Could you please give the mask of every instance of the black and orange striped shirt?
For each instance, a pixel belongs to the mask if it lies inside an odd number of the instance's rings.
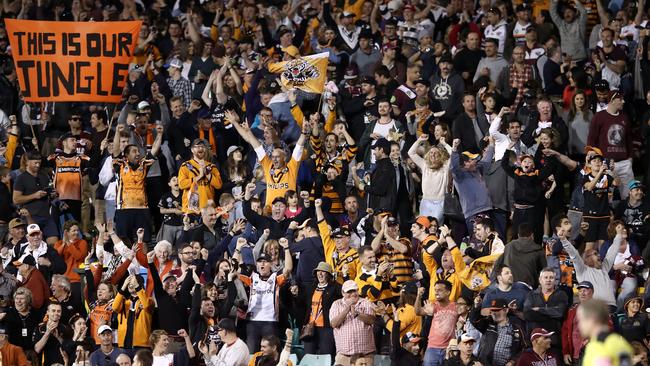
[[[146,159],[142,159],[139,165],[135,167],[123,158],[115,159],[113,163],[115,172],[118,178],[117,185],[116,209],[139,209],[148,208],[148,204],[146,192],[146,177],[150,167],[153,163],[153,157],[149,153]]]
[[[396,277],[398,285],[411,280],[414,272],[412,259],[408,254],[403,254],[392,248],[384,241],[381,245],[380,255],[378,257],[379,262],[383,262],[388,261],[394,265],[392,273]],[[400,238],[399,241],[403,244],[410,248],[410,241],[406,238]]]
[[[357,146],[345,144],[345,145],[339,147],[337,153],[334,157],[330,158],[323,147],[323,143],[320,137],[311,135],[310,139],[310,143],[316,157],[314,160],[316,166],[316,170],[320,173],[326,165],[333,165],[341,174],[349,163],[355,156],[357,152]]]

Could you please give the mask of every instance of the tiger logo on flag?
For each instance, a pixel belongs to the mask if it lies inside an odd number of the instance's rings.
[[[320,77],[320,72],[317,67],[302,59],[295,59],[290,61],[286,65],[285,69],[281,74],[284,79],[288,82],[294,85],[301,85],[308,81],[308,80],[317,79]]]

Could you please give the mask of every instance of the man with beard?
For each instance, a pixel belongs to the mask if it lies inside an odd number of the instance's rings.
[[[378,99],[377,88],[377,82],[374,75],[362,77],[360,81],[361,95],[354,97],[341,100],[340,105],[348,123],[348,129],[354,141],[360,140],[367,125],[377,119],[377,103]]]
[[[496,298],[487,305],[482,308],[479,306],[472,310],[469,316],[471,322],[483,335],[481,339],[478,352],[478,356],[484,364],[498,366],[512,366],[521,352],[527,347],[525,328],[522,322],[511,314],[509,314],[510,310],[506,299],[500,298]],[[480,316],[486,309],[489,316]]]
[[[281,356],[279,351],[280,339],[275,335],[266,335],[262,338],[260,346],[261,347],[259,352],[255,353],[249,361],[249,365],[254,366],[274,366],[279,363]],[[293,330],[287,329],[285,333],[287,342],[286,344],[290,352],[293,334]],[[286,366],[294,366],[291,360],[287,360]]]
[[[621,220],[625,223],[626,227],[630,229],[630,239],[637,243],[640,248],[648,248],[646,244],[648,240],[648,231],[649,227],[647,219],[650,214],[650,205],[645,198],[645,193],[646,187],[637,180],[633,180],[628,184],[629,194],[627,200],[620,202],[614,213],[615,218]],[[648,257],[647,250],[643,257]]]
[[[325,3],[323,7],[323,20],[328,26],[336,30],[337,33],[342,45],[341,50],[346,52],[349,54],[353,53],[357,48],[359,40],[358,38],[362,28],[355,24],[355,19],[356,15],[353,13],[345,10],[340,16],[338,25],[332,16],[332,7],[329,3]]]
[[[209,297],[205,296],[198,301],[194,301],[198,297],[200,297],[202,292],[199,278],[194,270],[189,270],[192,272],[187,274],[190,275],[194,278],[195,286],[194,284],[193,303],[189,316],[188,322],[191,340],[193,344],[204,341],[208,343],[213,341],[218,342],[224,340],[218,338],[218,332],[217,327],[213,325],[216,321],[216,310],[214,302]]]
[[[493,7],[488,10],[486,17],[487,17],[488,24],[484,31],[484,35],[485,39],[495,39],[498,43],[498,47],[497,49],[498,55],[502,56],[504,52],[507,36],[507,25],[506,20],[502,18],[501,12],[497,7]]]
[[[463,97],[465,90],[465,83],[462,77],[453,71],[453,63],[450,56],[445,55],[440,58],[438,65],[440,70],[431,78],[431,87],[433,95],[433,99],[437,100],[440,104],[440,109],[446,111],[442,119],[448,122],[454,120],[461,112],[461,108]]]
[[[195,139],[192,144],[192,152],[193,158],[182,164],[179,170],[178,177],[178,184],[182,192],[183,209],[184,213],[197,215],[202,208],[206,207],[209,200],[215,200],[215,190],[222,188],[222,182],[219,170],[216,166],[209,161],[209,154],[208,150],[210,145],[205,139]]]
[[[151,238],[151,221],[147,198],[146,179],[148,173],[155,160],[155,156],[158,152],[162,143],[163,133],[163,125],[156,125],[157,135],[150,152],[143,158],[137,145],[127,145],[124,149],[122,158],[119,149],[119,139],[114,139],[113,152],[113,170],[118,179],[117,190],[115,220],[115,226],[119,237],[134,238],[137,228],[144,228],[144,239],[147,244]],[[116,127],[118,136],[123,130],[125,126],[120,124]]]
[[[481,76],[489,76],[492,81],[496,82],[501,71],[508,66],[508,62],[501,56],[497,53],[498,47],[498,40],[490,38],[485,40],[485,57],[482,58],[477,67],[473,79],[474,83]]]
[[[372,144],[381,139],[389,139],[392,132],[393,135],[403,133],[404,129],[401,123],[397,120],[391,117],[392,108],[390,102],[384,99],[377,102],[377,110],[379,115],[378,119],[368,124],[367,125],[363,135],[359,141],[359,150],[362,154],[363,160],[368,168],[372,162],[374,164],[377,158],[373,153],[375,146]],[[389,155],[389,150],[385,153]]]

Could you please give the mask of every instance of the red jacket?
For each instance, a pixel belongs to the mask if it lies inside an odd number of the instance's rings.
[[[38,269],[34,268],[30,273],[27,278],[23,279],[22,287],[26,287],[31,291],[32,295],[32,302],[31,306],[36,310],[40,309],[50,297],[50,288],[45,279],[43,275]]]
[[[572,334],[573,332],[573,323],[577,313],[577,310],[580,304],[575,304],[568,310],[566,318],[563,323],[561,330],[562,352],[563,356],[566,355],[571,355],[572,358],[576,351],[575,347],[579,347],[578,351],[580,351],[585,343],[585,339],[581,337],[581,343],[578,345],[573,344]],[[611,317],[608,322],[610,330],[613,330],[613,323]]]

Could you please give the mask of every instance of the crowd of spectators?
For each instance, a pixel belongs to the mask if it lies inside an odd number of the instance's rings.
[[[647,365],[650,336],[649,302],[650,206],[645,195],[650,173],[650,21],[646,1],[612,0],[477,0],[240,0],[4,0],[0,6],[0,19],[83,22],[143,20],[121,103],[106,105],[84,101],[33,103],[23,101],[4,22],[0,27],[0,365],[154,365],[263,366],[472,365],[476,366]],[[320,95],[283,83],[276,72],[285,62],[328,51],[327,81]]]

